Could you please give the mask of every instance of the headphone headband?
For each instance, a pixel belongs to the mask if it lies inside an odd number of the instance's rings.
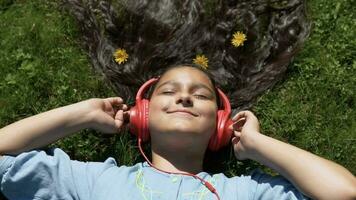
[[[158,82],[159,78],[151,78],[151,79],[144,83],[140,88],[137,93],[136,98],[136,102],[139,101],[141,101],[144,93],[146,92],[151,85],[157,82]]]
[[[218,92],[218,94],[217,94],[219,99],[220,99],[221,102],[222,100],[223,109],[227,112],[231,113],[231,106],[227,96],[218,88],[216,86],[216,88]]]

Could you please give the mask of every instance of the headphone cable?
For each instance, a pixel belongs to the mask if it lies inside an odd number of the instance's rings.
[[[200,180],[204,186],[212,192],[216,196],[218,200],[220,200],[220,198],[216,190],[213,186],[213,185],[196,175],[189,173],[171,172],[170,172],[156,168],[149,160],[144,153],[141,146],[141,139],[139,136],[138,141],[138,146],[141,153],[150,166],[154,168],[159,171],[170,174],[175,174],[182,175],[191,176],[195,178]]]

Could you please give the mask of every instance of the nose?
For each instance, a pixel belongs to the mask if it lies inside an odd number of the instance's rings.
[[[193,103],[192,99],[190,95],[185,93],[181,93],[177,96],[176,103],[176,104],[180,104],[180,103],[185,107],[194,105],[193,104]]]

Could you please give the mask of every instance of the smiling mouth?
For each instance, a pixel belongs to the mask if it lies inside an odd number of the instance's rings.
[[[191,114],[186,112],[174,112],[170,114],[175,114],[185,116],[189,116],[193,117],[195,116]]]
[[[188,111],[171,111],[173,112],[168,112],[168,114],[175,114],[179,115],[184,116],[196,117],[197,115]]]

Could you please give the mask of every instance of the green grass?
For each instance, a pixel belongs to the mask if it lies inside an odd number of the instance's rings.
[[[309,39],[301,51],[289,67],[286,78],[257,100],[253,110],[260,120],[263,133],[297,146],[341,164],[356,174],[355,152],[356,130],[355,94],[354,93],[356,82],[354,74],[356,70],[355,55],[355,20],[353,0],[336,1],[315,0],[309,2],[310,16],[313,21],[313,30]],[[85,52],[80,48],[79,41],[80,35],[73,20],[67,13],[60,10],[56,1],[15,1],[8,0],[0,2],[0,123],[1,127],[23,118],[57,107],[66,105],[93,97],[105,97],[115,95],[102,78],[94,73]],[[61,147],[70,154],[73,159],[102,161],[110,155],[118,159],[120,164],[132,164],[142,159],[139,155],[135,142],[130,135],[126,134],[122,137],[103,137],[100,133],[90,130],[84,130],[79,133],[60,141],[53,145]],[[252,161],[238,162],[232,160],[224,172],[228,174],[239,174],[258,165]]]
[[[79,37],[72,19],[67,16],[62,16],[62,14],[57,8],[57,4],[44,1],[18,1],[3,7],[2,6],[0,17],[0,35],[1,41],[0,56],[0,125],[2,126],[18,120],[53,108],[70,104],[93,97],[105,97],[115,95],[103,80],[100,76],[94,74],[91,68],[85,52],[81,49],[76,38]],[[98,139],[93,131],[86,131],[81,134],[76,135],[59,143],[75,156],[79,158],[85,158],[89,159],[97,157],[107,150],[106,147],[97,151],[93,151],[91,141],[101,142],[108,139]]]
[[[329,1],[320,0],[308,2],[313,24],[311,36],[294,61],[289,67],[286,79],[260,98],[253,109],[261,120],[262,127],[265,134],[285,141],[341,164],[349,169],[352,173],[356,175],[356,122],[355,102],[356,66],[355,14],[351,11],[355,8],[351,0],[337,1]]]

